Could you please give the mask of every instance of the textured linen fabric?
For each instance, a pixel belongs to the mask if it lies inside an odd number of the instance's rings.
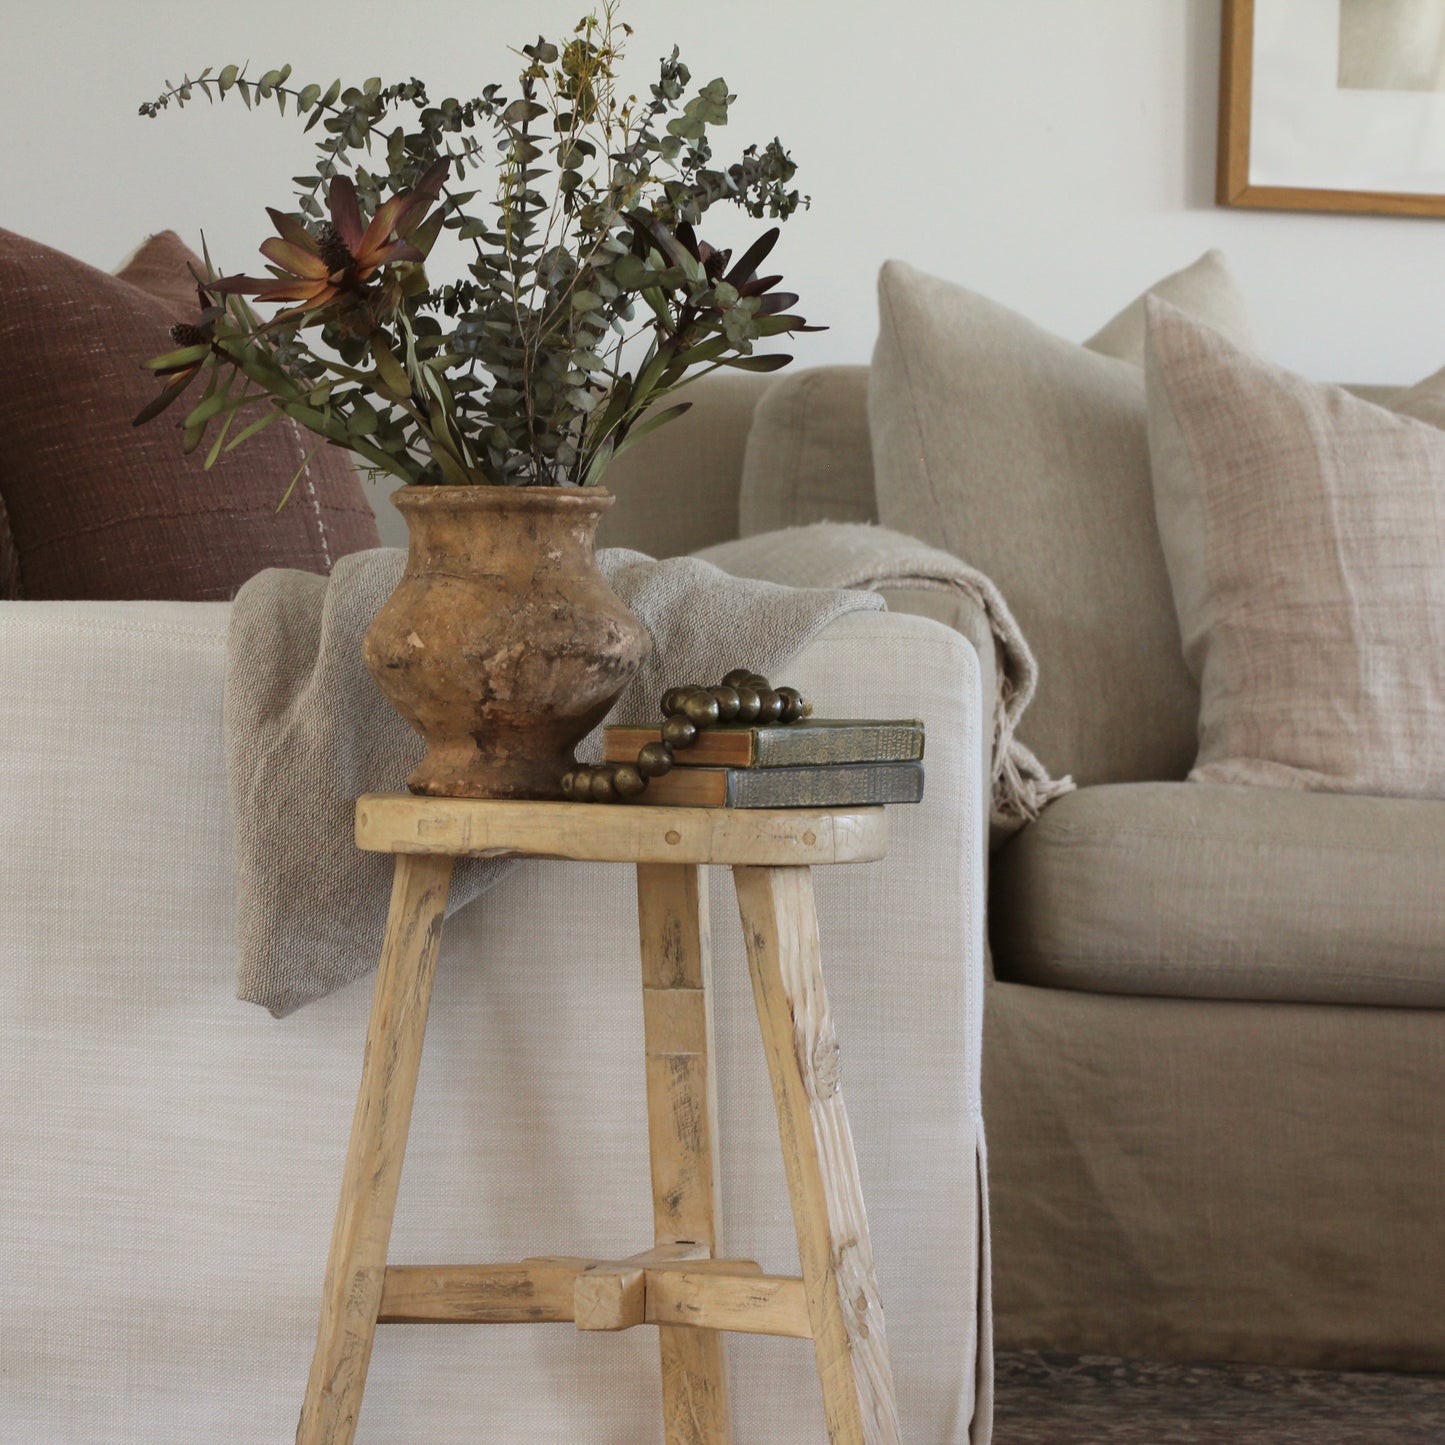
[[[401,579],[407,553],[399,549],[378,549],[343,560],[327,580],[292,571],[267,571],[243,587],[232,610],[226,686],[226,735],[236,840],[240,960],[238,996],[282,1016],[375,969],[386,919],[391,858],[354,848],[354,801],[362,793],[399,790],[426,750],[423,741],[380,694],[362,661],[362,640],[373,618]],[[739,579],[692,557],[656,560],[620,548],[598,553],[599,569],[649,633],[653,650],[604,722],[637,724],[657,718],[658,701],[668,688],[720,677],[743,663],[781,681],[776,670],[836,618],[852,611],[883,610],[883,600],[869,592],[797,588]],[[507,861],[466,859],[457,864],[449,897],[449,912],[462,908],[512,866]],[[601,724],[578,750],[582,757],[600,761]],[[299,872],[309,879],[304,892],[294,886]]]
[[[306,460],[316,440],[283,419],[204,471],[204,452],[183,456],[176,424],[188,409],[184,400],[158,420],[136,429],[131,420],[160,388],[142,362],[173,347],[167,328],[196,314],[194,283],[187,285],[189,253],[173,232],[150,238],[119,276],[112,276],[21,236],[0,229],[0,502],[8,519],[13,565],[5,567],[6,544],[0,540],[0,590],[8,569],[19,585],[0,594],[27,598],[224,600],[257,570],[274,565],[325,573],[343,555],[378,543],[374,517],[347,456],[327,446]],[[300,467],[295,495],[278,514],[277,506]]]
[[[880,332],[870,375],[868,409],[881,522],[968,560],[997,583],[1040,659],[1040,689],[1021,737],[1052,773],[1088,783],[1182,778],[1193,760],[1198,693],[1183,661],[1150,489],[1142,356],[1126,350],[1135,325],[1122,317],[1096,338],[1112,355],[1053,337],[1007,308],[894,261],[879,276]],[[1218,256],[1211,255],[1153,288],[1227,324],[1239,325],[1243,307]]]
[[[731,574],[781,583],[786,579],[799,586],[895,589],[934,593],[982,614],[987,619],[996,691],[992,700],[991,825],[995,838],[1006,836],[1037,816],[1050,801],[1073,788],[1071,779],[1052,780],[1034,756],[1016,739],[1015,732],[1036,691],[1038,671],[1032,652],[1000,592],[989,579],[949,554],[887,529],[858,524],[822,523],[760,535],[707,549],[701,556]]]
[[[1179,1360],[1238,1360],[1309,1367],[1445,1372],[1445,1319],[1439,1287],[1445,1276],[1445,1013],[1440,1010],[1118,997],[999,981],[987,994],[984,1099],[989,1138],[996,1341],[1000,1349],[1039,1348]]]
[[[166,230],[147,237],[113,274],[167,306],[173,319],[180,320],[192,316],[197,308],[197,293],[194,273],[204,274],[204,264],[174,231]]]
[[[1038,986],[1120,994],[1445,1008],[1445,805],[1440,802],[1159,783],[1096,786],[1062,799],[993,859],[990,933],[998,976]]]
[[[0,493],[0,601],[12,601],[19,599],[19,557],[3,503],[3,493]]]
[[[1200,686],[1199,749],[1192,780],[1445,799],[1445,434],[1436,427],[1293,375],[1237,348],[1226,336],[1155,299],[1149,310],[1149,431],[1157,514],[1188,664]]]
[[[877,522],[878,512],[867,410],[869,367],[856,364],[787,370],[768,384],[752,414],[738,498],[738,535],[743,537],[821,521]],[[1180,294],[1194,299],[1196,310],[1223,318],[1232,335],[1252,336],[1252,327],[1238,294],[1227,280],[1219,252],[1209,252],[1201,262],[1161,284],[1179,301]],[[1085,344],[1086,348],[1142,366],[1144,350],[1144,311],[1141,297]],[[603,532],[608,542],[668,556],[650,543],[651,517],[626,515],[620,507],[604,518]],[[649,496],[657,484],[638,475],[651,458],[642,444],[622,462]],[[1399,386],[1350,385],[1350,392],[1384,405],[1401,393]],[[700,406],[717,382],[704,382],[694,394]],[[709,471],[710,498],[728,485]],[[698,547],[726,538],[709,535]]]
[[[738,525],[742,537],[823,521],[869,523],[878,520],[867,411],[868,366],[833,366],[789,372],[773,381],[759,401],[748,436],[739,497]]]
[[[228,609],[219,606],[30,604],[0,606],[0,1079],[7,1105],[0,1119],[0,1438],[26,1445],[272,1445],[291,1438],[306,1384],[334,1209],[363,1050],[370,988],[350,987],[281,1022],[235,1000],[234,884],[221,719]],[[930,734],[926,801],[890,814],[891,850],[880,864],[816,869],[824,959],[880,1280],[905,1437],[913,1445],[987,1445],[989,1366],[978,1087],[982,984],[981,711],[976,657],[958,634],[924,620],[863,611],[837,619],[794,659],[788,672],[826,710],[922,716]],[[544,1252],[623,1257],[652,1241],[633,869],[540,861],[516,865],[480,905],[453,918],[444,937],[391,1251],[396,1263],[504,1261]],[[649,1328],[601,1336],[563,1327],[385,1327],[378,1331],[358,1445],[488,1438],[519,1445],[629,1445],[660,1437],[656,1336]],[[730,879],[710,869],[716,989],[725,1247],[782,1274],[797,1267],[776,1128]],[[738,1439],[753,1445],[822,1445],[826,1439],[811,1344],[730,1336]]]

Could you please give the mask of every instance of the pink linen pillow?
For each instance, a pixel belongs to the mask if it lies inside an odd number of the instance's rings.
[[[1150,450],[1157,519],[1183,639],[1185,660],[1201,688],[1199,751],[1191,780],[1445,799],[1445,431],[1273,366],[1164,302],[1149,301],[1146,365]],[[1402,409],[1426,411],[1432,379],[1394,402]]]

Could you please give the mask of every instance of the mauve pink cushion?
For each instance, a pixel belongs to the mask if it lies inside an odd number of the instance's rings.
[[[188,457],[181,452],[178,424],[191,406],[190,393],[157,420],[135,429],[131,419],[159,390],[142,362],[173,347],[167,328],[196,314],[195,288],[186,267],[196,259],[172,231],[151,237],[118,276],[108,274],[38,243],[0,229],[0,598],[117,600],[130,599],[225,600],[259,570],[280,566],[325,574],[342,555],[380,545],[373,515],[347,453],[325,445],[315,452],[286,507],[276,508],[316,438],[282,419],[204,471],[204,447]]]

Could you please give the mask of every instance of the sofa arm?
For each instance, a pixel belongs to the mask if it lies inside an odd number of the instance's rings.
[[[369,985],[349,987],[281,1021],[235,1000],[234,883],[221,731],[227,608],[224,604],[0,604],[0,1158],[0,1316],[8,1440],[104,1439],[114,1445],[267,1444],[290,1436],[304,1391],[369,1008]],[[979,1171],[982,956],[978,665],[963,638],[927,619],[868,612],[839,618],[790,663],[787,673],[828,711],[921,715],[929,727],[927,794],[921,806],[890,810],[891,849],[882,863],[817,870],[822,944],[907,1439],[923,1445],[978,1445],[987,1438],[987,1388],[975,1389],[989,1340]],[[398,1261],[503,1260],[548,1252],[623,1258],[652,1238],[633,869],[540,861],[518,865],[446,927],[391,1253]],[[656,1416],[656,1339],[643,1329],[587,1345],[561,1326],[489,1332],[482,1354],[470,1330],[394,1330],[379,1340],[365,1412],[373,1439],[462,1438],[479,1418],[515,1445],[597,1445],[632,1437]],[[729,876],[711,869],[725,1227],[734,1246],[779,1273],[796,1271],[795,1240]],[[775,1445],[821,1436],[811,1351],[736,1339],[738,1438]]]
[[[897,586],[885,586],[878,589],[893,613],[931,618],[953,629],[967,639],[976,654],[980,676],[980,693],[984,703],[985,717],[991,719],[994,699],[997,695],[997,668],[996,646],[989,620],[982,607],[973,599],[957,591]],[[992,775],[995,740],[992,725],[979,728],[979,740],[982,778],[987,781]]]

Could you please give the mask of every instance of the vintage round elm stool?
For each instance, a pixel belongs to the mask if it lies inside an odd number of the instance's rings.
[[[744,810],[446,799],[387,794],[359,799],[355,833],[360,848],[396,854],[394,883],[325,1283],[317,1344],[297,1435],[298,1445],[350,1445],[354,1438],[376,1326],[394,1322],[572,1322],[583,1330],[659,1327],[666,1445],[730,1445],[732,1441],[722,1330],[813,1339],[831,1445],[897,1445],[900,1439],[890,1365],[854,1151],[839,1084],[838,1045],[824,990],[811,866],[877,860],[886,852],[886,818],[882,808]],[[493,1265],[387,1266],[387,1254],[450,878],[456,857],[504,855],[624,863],[637,866],[655,1247],[622,1260],[547,1257]],[[772,1084],[801,1263],[801,1278],[766,1276],[750,1260],[714,1258],[719,1180],[705,864],[732,866],[759,1021]]]

